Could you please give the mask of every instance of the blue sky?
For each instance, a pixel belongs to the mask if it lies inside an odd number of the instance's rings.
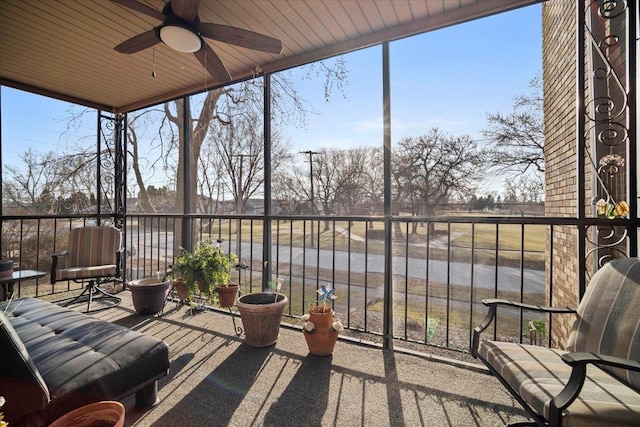
[[[390,48],[391,63],[392,139],[415,135],[415,132],[423,132],[435,125],[445,127],[453,134],[467,133],[476,138],[481,138],[480,130],[486,126],[485,112],[510,112],[515,95],[530,93],[529,81],[542,71],[541,54],[541,6],[537,5],[392,42]],[[377,46],[344,56],[351,71],[344,100],[339,94],[334,94],[330,104],[324,104],[321,89],[309,83],[304,86],[304,97],[312,100],[319,114],[311,117],[310,131],[305,136],[313,136],[331,145],[326,124],[331,123],[345,133],[350,126],[354,132],[353,141],[369,141],[354,135],[366,129],[375,130],[370,136],[373,140],[380,138],[382,109],[381,94],[381,48]],[[337,137],[339,141],[347,138]]]
[[[530,80],[542,73],[542,52],[541,5],[534,5],[393,42],[390,46],[391,70],[391,84],[392,144],[401,138],[422,135],[435,126],[452,135],[469,134],[474,140],[485,143],[482,130],[487,127],[486,113],[511,112],[515,96],[531,93]],[[283,130],[296,150],[317,149],[324,147],[343,148],[362,146],[382,146],[382,79],[381,46],[374,47],[344,55],[350,72],[344,95],[334,92],[330,102],[325,104],[322,88],[312,82],[302,81],[299,86],[304,98],[311,101],[317,113],[310,116],[307,129],[300,129],[290,126]],[[502,182],[486,182],[481,191],[499,191]],[[293,74],[303,74],[302,70]]]
[[[510,112],[515,96],[530,93],[529,81],[542,71],[541,56],[541,5],[535,5],[505,13],[408,38],[391,43],[392,142],[407,136],[418,136],[435,126],[452,135],[468,134],[478,141],[483,141],[481,130],[486,127],[486,112]],[[329,102],[325,103],[323,90],[318,81],[302,80],[297,84],[301,95],[313,105],[314,111],[305,130],[291,125],[280,129],[292,144],[294,151],[327,147],[343,148],[382,145],[382,117],[381,46],[375,46],[345,56],[350,72],[343,96],[335,89]],[[2,87],[2,137],[3,163],[17,164],[17,155],[30,148],[38,152],[59,151],[69,144],[95,134],[95,122],[88,119],[86,127],[64,133],[71,109],[80,110],[70,104]],[[292,70],[293,76],[301,76],[304,70]]]

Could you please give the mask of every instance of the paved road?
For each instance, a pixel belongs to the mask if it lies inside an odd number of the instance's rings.
[[[291,262],[297,265],[304,264],[308,267],[317,267],[319,259],[319,267],[330,269],[335,265],[336,270],[346,271],[349,267],[353,273],[367,271],[373,273],[384,273],[384,255],[370,254],[366,257],[361,253],[348,253],[344,251],[336,251],[334,261],[334,253],[329,250],[320,250],[319,256],[316,248],[307,248],[304,255],[302,248],[294,247],[292,255],[290,246],[273,246],[274,261],[278,250],[280,262]],[[473,284],[474,288],[493,289],[498,283],[498,289],[519,292],[522,280],[525,294],[545,294],[545,275],[543,270],[524,269],[522,275],[519,268],[499,266],[475,265],[473,271]],[[471,264],[465,263],[429,260],[428,279],[432,281],[457,285],[470,286],[472,277]],[[145,253],[161,259],[167,254],[170,258],[173,248],[172,237],[169,232],[166,240],[152,242],[150,234],[141,235],[141,240],[135,240],[137,252],[141,255]],[[407,266],[405,257],[394,257],[394,271],[398,274],[403,274],[408,267],[409,278],[427,278],[426,259],[409,258]],[[243,242],[241,249],[242,258],[246,260],[251,253],[251,243]],[[254,243],[253,248],[253,258],[261,259],[262,249],[261,243]],[[226,249],[237,253],[236,245],[234,241],[222,243]]]
[[[545,293],[545,277],[544,270],[524,269],[522,275],[519,268],[499,266],[474,265],[473,274],[473,286],[477,288],[492,289],[498,284],[498,289],[519,292],[521,285],[521,277],[523,277],[523,285],[525,294]],[[319,268],[333,269],[334,261],[336,270],[348,271],[350,258],[350,266],[352,272],[364,272],[366,267],[368,272],[375,273],[384,273],[384,255],[370,254],[365,258],[364,254],[352,252],[349,258],[348,252],[336,251],[335,256],[335,262],[333,252],[329,250],[320,250],[319,259]],[[472,272],[470,264],[457,262],[448,263],[445,261],[429,260],[428,280],[432,281],[467,286],[471,285]],[[306,257],[301,248],[294,247],[292,256],[290,246],[279,245],[279,259],[283,262],[287,262],[291,259],[293,264],[300,265],[304,264],[309,267],[318,267],[318,253],[316,248],[306,248]],[[398,275],[408,271],[408,276],[414,278],[427,278],[426,260],[422,259],[410,258],[407,266],[405,257],[394,257],[393,269]],[[247,258],[250,252],[251,247],[249,243],[242,243],[242,257]],[[254,258],[262,253],[262,246],[254,243],[253,248]],[[231,241],[231,250],[235,252],[235,243]],[[273,246],[274,260],[278,246]]]

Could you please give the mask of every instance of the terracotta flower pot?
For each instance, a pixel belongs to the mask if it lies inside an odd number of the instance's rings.
[[[159,279],[151,277],[135,280],[127,284],[127,288],[131,291],[134,308],[139,314],[148,315],[152,315],[161,311],[163,307],[170,289],[171,281],[160,282]]]
[[[49,427],[123,427],[125,419],[125,408],[120,402],[114,401],[103,401],[83,406],[72,411],[62,416],[52,423]]]
[[[184,300],[188,298],[189,297],[188,286],[181,277],[179,278],[174,279],[173,284],[174,289],[176,292],[180,300]]]
[[[278,336],[283,312],[288,300],[285,295],[271,293],[267,292],[244,295],[238,299],[236,304],[241,315],[245,336],[245,343],[254,347],[265,347],[276,343]]]
[[[215,288],[218,294],[219,300],[219,306],[222,308],[226,308],[233,307],[236,302],[236,298],[239,286],[235,284],[230,284],[226,286],[219,286]]]
[[[204,282],[200,280],[196,280],[197,286],[201,294],[205,294],[209,292],[208,286],[206,286],[205,282]]]
[[[311,354],[320,356],[324,356],[332,354],[338,337],[338,332],[333,329],[334,317],[332,307],[317,306],[310,309],[308,322],[311,322],[315,327],[310,331],[303,327],[303,333]]]

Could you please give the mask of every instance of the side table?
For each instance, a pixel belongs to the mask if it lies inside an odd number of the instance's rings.
[[[0,284],[2,288],[0,296],[0,301],[4,301],[12,296],[14,287],[14,283],[26,280],[44,277],[46,276],[46,272],[39,271],[35,270],[18,270],[14,271],[12,275],[0,278]]]

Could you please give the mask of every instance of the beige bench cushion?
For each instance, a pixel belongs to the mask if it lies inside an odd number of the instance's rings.
[[[577,312],[577,319],[574,323],[566,348],[569,352],[579,352],[596,353],[634,360],[640,362],[640,263],[637,258],[628,258],[610,262],[597,271],[586,290]],[[640,372],[605,367],[603,368],[640,391]]]
[[[553,397],[557,396],[569,379],[572,368],[559,358],[563,351],[543,347],[503,342],[481,341],[478,354],[491,365],[505,380],[513,388],[539,413],[548,419],[549,415],[549,403]],[[640,394],[598,368],[589,365],[587,378],[579,397],[563,413],[563,426],[640,426]]]

